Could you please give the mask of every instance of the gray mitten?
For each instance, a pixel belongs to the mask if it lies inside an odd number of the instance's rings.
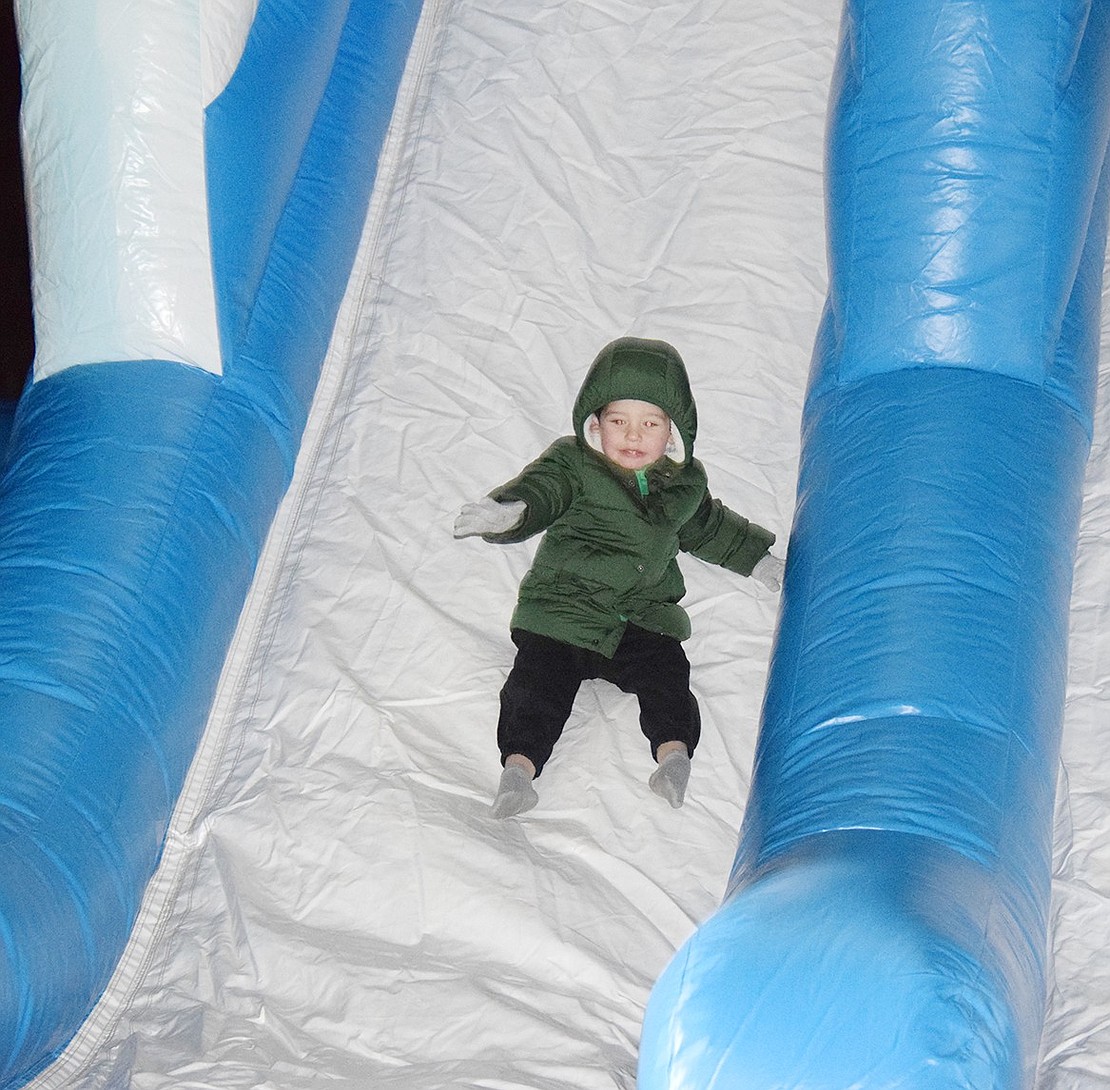
[[[453,533],[455,538],[492,533],[502,533],[512,529],[522,521],[527,505],[522,501],[510,501],[501,503],[487,496],[478,501],[465,504],[458,513],[455,520]]]
[[[781,591],[786,561],[767,552],[756,564],[751,574],[753,578],[772,591]]]
[[[649,786],[653,792],[668,801],[674,809],[682,806],[690,774],[691,762],[689,755],[683,750],[676,750],[667,754],[659,763],[658,767],[649,779]]]

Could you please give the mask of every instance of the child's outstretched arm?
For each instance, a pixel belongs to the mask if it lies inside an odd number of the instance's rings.
[[[570,504],[576,489],[575,446],[573,438],[558,441],[529,465],[514,479],[494,489],[483,500],[464,505],[456,518],[454,535],[458,538],[478,533],[488,541],[505,544],[521,541],[545,529],[563,513]]]
[[[773,591],[781,589],[784,561],[769,552],[776,539],[772,532],[737,514],[707,493],[697,511],[679,532],[680,547],[700,559],[726,568],[739,574],[753,577]]]

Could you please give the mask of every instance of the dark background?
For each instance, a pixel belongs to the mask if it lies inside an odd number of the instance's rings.
[[[20,92],[19,59],[12,0],[0,0],[0,400],[13,400],[18,397],[34,356],[34,342],[30,288],[29,253],[19,139],[19,112]]]

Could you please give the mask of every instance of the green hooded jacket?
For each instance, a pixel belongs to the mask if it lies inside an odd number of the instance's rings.
[[[774,534],[736,514],[709,494],[705,469],[692,455],[697,426],[696,409],[684,365],[677,351],[665,342],[626,337],[606,345],[590,368],[573,408],[574,435],[560,438],[516,477],[489,494],[498,501],[520,500],[527,505],[522,521],[509,532],[483,535],[486,540],[499,543],[520,542],[541,531],[546,532],[522,584],[510,624],[612,657],[628,623],[682,640],[690,635],[690,619],[678,603],[686,589],[675,557],[681,550],[747,577],[775,540]],[[642,471],[625,470],[596,450],[588,424],[609,403],[627,398],[653,403],[670,416],[675,450]]]

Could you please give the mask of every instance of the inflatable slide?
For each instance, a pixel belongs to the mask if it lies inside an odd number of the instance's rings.
[[[947,1087],[1091,1090],[1110,1085],[1110,762],[1101,739],[1110,652],[1110,422],[1098,382],[1110,102],[1106,0],[795,3],[390,0],[18,1],[37,343],[33,377],[16,410],[0,476],[0,1088],[52,1090],[361,1087],[389,1090],[602,1090]],[[507,620],[532,548],[452,539],[452,516],[569,430],[572,398],[600,345],[626,332],[678,345],[699,403],[698,453],[721,500],[777,532],[789,555],[783,596],[687,558],[688,652],[704,722],[686,805],[673,811],[646,788],[652,768],[631,698],[604,684],[585,685],[529,815],[495,822],[497,694],[512,657]]]

